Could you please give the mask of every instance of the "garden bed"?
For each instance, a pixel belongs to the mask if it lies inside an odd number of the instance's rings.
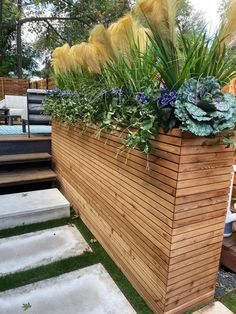
[[[116,158],[117,149],[121,146],[119,131],[111,134],[103,132],[99,138],[93,137],[95,130],[91,128],[82,133],[80,129],[53,122],[52,151],[54,164],[62,190],[82,219],[155,313],[181,313],[197,305],[205,303],[213,298],[220,256],[227,203],[233,162],[234,162],[233,150],[222,145],[214,145],[217,139],[209,139],[183,134],[176,129],[166,135],[161,133],[157,139],[152,141],[154,149],[149,158],[147,170],[147,156],[136,150],[131,150],[128,157],[123,153]]]

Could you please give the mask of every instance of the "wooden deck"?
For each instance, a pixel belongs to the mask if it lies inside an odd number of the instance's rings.
[[[44,136],[40,136],[35,134],[31,134],[30,139],[27,134],[23,135],[0,135],[0,142],[18,141],[38,141],[47,140],[51,140],[51,136],[46,135]]]

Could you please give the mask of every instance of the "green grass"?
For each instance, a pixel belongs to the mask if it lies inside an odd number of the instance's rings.
[[[146,304],[120,270],[111,259],[106,252],[98,242],[93,243],[89,242],[95,237],[93,235],[79,218],[64,219],[26,226],[0,231],[0,238],[13,236],[17,235],[59,226],[72,223],[75,224],[94,252],[87,252],[80,256],[74,257],[59,261],[50,264],[26,271],[5,276],[0,278],[0,291],[3,291],[21,286],[59,275],[98,263],[102,263],[113,279],[129,301],[136,311],[137,313],[144,314],[153,313]]]
[[[224,296],[221,300],[222,303],[229,309],[234,313],[236,313],[236,291],[234,291]]]

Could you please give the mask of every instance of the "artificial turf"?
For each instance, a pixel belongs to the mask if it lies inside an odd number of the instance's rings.
[[[236,291],[234,291],[224,296],[221,300],[222,303],[229,309],[234,313],[236,313]]]
[[[64,273],[69,272],[95,264],[100,263],[104,266],[131,304],[137,313],[144,314],[153,313],[146,304],[120,270],[111,259],[99,243],[95,240],[92,234],[81,220],[77,216],[76,218],[64,219],[14,228],[0,231],[0,238],[4,238],[21,234],[55,227],[73,223],[79,230],[94,252],[85,252],[82,256],[73,257],[59,261],[26,271],[8,275],[0,278],[0,291],[3,291],[46,279],[51,277],[58,276]]]

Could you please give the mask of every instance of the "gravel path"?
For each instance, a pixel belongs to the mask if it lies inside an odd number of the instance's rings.
[[[215,297],[218,299],[222,298],[223,296],[231,291],[236,290],[236,274],[221,268],[219,271],[218,276],[216,287]]]

